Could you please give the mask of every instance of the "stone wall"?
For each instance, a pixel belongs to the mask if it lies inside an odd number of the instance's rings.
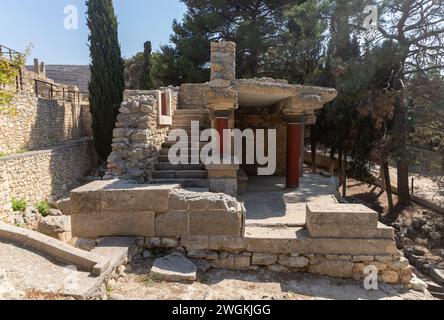
[[[301,272],[346,279],[362,280],[369,274],[364,272],[367,266],[373,266],[378,272],[378,280],[387,283],[408,284],[412,278],[412,269],[407,259],[400,254],[393,245],[391,250],[380,254],[363,254],[327,253],[336,251],[332,247],[342,244],[332,239],[328,241],[334,244],[328,248],[321,242],[308,246],[298,244],[287,239],[261,239],[211,236],[209,237],[189,237],[175,238],[149,237],[141,238],[136,242],[142,250],[173,249],[181,251],[197,265],[209,268],[235,270],[246,270],[257,271],[261,268],[265,268],[273,272],[281,272],[290,273]],[[349,243],[348,248],[354,245]]]
[[[179,90],[178,103],[179,109],[202,110],[207,110],[208,96],[208,92],[209,88],[208,84],[182,84]]]
[[[179,189],[179,185],[156,185],[136,184],[121,180],[111,180],[109,181],[96,181],[72,191],[70,195],[70,208],[72,227],[72,233],[74,237],[91,239],[108,236],[143,236],[174,237],[212,235],[217,236],[234,236],[239,237],[244,234],[245,218],[245,208],[236,199],[225,194],[201,193]]]
[[[276,129],[276,143],[276,162],[277,166],[275,175],[280,176],[286,176],[286,157],[287,135],[287,124],[281,119],[280,115],[273,111],[272,107],[242,107],[235,111],[235,127],[241,130],[250,129],[256,130],[259,129]],[[245,170],[248,175],[257,175],[257,165],[246,165],[244,160],[241,168]],[[266,142],[265,145],[265,154],[268,154],[267,145],[268,145],[267,138],[268,136],[266,131],[265,133]],[[243,151],[247,150],[244,145]]]
[[[12,198],[23,199],[31,203],[52,198],[57,199],[67,196],[70,190],[78,186],[83,183],[85,175],[94,167],[93,144],[90,138],[75,140],[57,147],[46,150],[32,152],[0,158],[0,219],[7,220]]]
[[[105,179],[119,178],[142,182],[149,181],[152,177],[152,172],[157,161],[160,152],[161,146],[167,139],[170,126],[159,124],[159,91],[125,91],[124,100],[121,105],[120,112],[117,118],[116,128],[113,134],[112,152],[108,159],[108,171]],[[177,91],[172,91],[171,100],[171,112],[173,113],[176,108],[177,100]],[[167,90],[171,91],[168,87],[162,90]]]
[[[74,94],[65,93],[65,98],[62,92],[54,92],[53,99],[49,99],[50,92],[49,91],[50,86],[39,82],[38,89],[39,97],[36,97],[34,80],[36,79],[52,83],[58,87],[54,87],[54,91],[63,91],[63,87],[67,91],[77,89],[72,87],[57,85],[53,81],[42,76],[29,71],[23,70],[21,85],[19,90],[13,99],[10,105],[6,106],[0,113],[0,153],[10,154],[23,150],[37,150],[58,144],[61,142],[91,135],[90,122],[91,118],[88,105],[81,106],[77,98],[74,98]]]

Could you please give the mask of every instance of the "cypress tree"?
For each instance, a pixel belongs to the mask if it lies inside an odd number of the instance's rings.
[[[146,90],[153,89],[153,82],[151,68],[152,63],[151,62],[152,46],[150,41],[148,41],[144,43],[143,61],[143,68],[141,76],[140,85],[140,89],[144,89]]]
[[[87,24],[90,30],[89,42],[91,61],[91,78],[89,86],[89,98],[92,117],[92,123],[95,147],[98,154],[101,160],[106,160],[111,151],[113,133],[120,104],[123,100],[124,82],[124,65],[118,40],[118,25],[117,18],[114,11],[112,0],[90,0],[86,2],[87,8]]]

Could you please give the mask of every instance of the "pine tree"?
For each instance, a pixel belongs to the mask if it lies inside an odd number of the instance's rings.
[[[95,147],[98,154],[101,160],[106,160],[111,151],[113,132],[120,104],[123,100],[124,82],[124,65],[118,40],[118,25],[117,18],[114,11],[112,0],[90,0],[86,2],[87,6],[87,24],[90,30],[89,40],[90,44],[91,67],[91,78],[89,86],[89,98],[92,117],[92,123]]]

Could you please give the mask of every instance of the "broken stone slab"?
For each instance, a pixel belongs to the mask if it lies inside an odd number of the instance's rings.
[[[162,281],[177,282],[191,282],[196,281],[197,277],[197,267],[191,261],[181,254],[172,254],[160,259],[156,259],[152,268],[150,272],[150,276],[155,279]]]
[[[38,230],[39,232],[54,238],[59,238],[59,235],[66,232],[71,232],[71,221],[70,216],[48,216],[41,219],[38,224]]]

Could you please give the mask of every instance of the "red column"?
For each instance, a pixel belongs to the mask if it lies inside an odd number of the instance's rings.
[[[287,126],[287,180],[286,184],[287,188],[298,188],[300,184],[300,171],[301,149],[301,140],[303,123],[288,123]]]
[[[220,155],[224,155],[225,150],[224,139],[224,130],[228,130],[229,128],[229,119],[227,118],[216,118],[215,122],[216,121],[215,125],[217,130],[219,134],[219,153]]]

